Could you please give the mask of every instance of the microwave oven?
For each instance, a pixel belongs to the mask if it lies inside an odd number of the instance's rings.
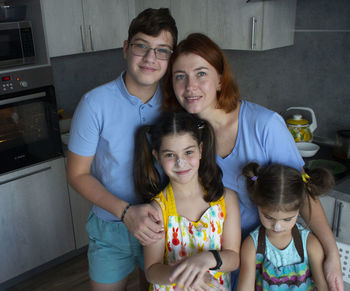
[[[33,36],[31,22],[29,21],[21,21],[19,22],[12,22],[0,23],[0,69],[4,67],[29,64],[35,62],[35,49]]]

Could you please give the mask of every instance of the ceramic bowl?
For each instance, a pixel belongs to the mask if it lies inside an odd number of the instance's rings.
[[[300,153],[302,157],[311,157],[315,155],[318,151],[321,148],[317,144],[305,142],[300,142],[296,144]]]

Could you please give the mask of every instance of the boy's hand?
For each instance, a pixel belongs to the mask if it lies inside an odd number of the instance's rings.
[[[160,221],[157,209],[150,204],[143,204],[139,205],[133,205],[129,208],[124,217],[124,222],[127,227],[132,234],[138,239],[141,244],[145,246],[153,243],[160,239],[164,236],[164,226],[160,225]]]

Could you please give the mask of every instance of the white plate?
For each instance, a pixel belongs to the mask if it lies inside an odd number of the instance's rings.
[[[302,157],[311,157],[315,155],[318,151],[320,148],[317,144],[304,142],[300,142],[296,144],[300,153]]]

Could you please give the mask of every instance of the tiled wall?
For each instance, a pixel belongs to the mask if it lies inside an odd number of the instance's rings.
[[[298,0],[296,20],[295,44],[291,46],[262,52],[240,51],[227,50],[225,51],[240,88],[242,98],[261,104],[283,114],[286,108],[292,106],[302,106],[311,107],[315,112],[318,124],[315,135],[334,138],[336,129],[350,129],[350,0]],[[72,112],[83,93],[118,76],[125,66],[121,49],[63,57],[52,59],[56,92],[59,106],[68,111]]]

